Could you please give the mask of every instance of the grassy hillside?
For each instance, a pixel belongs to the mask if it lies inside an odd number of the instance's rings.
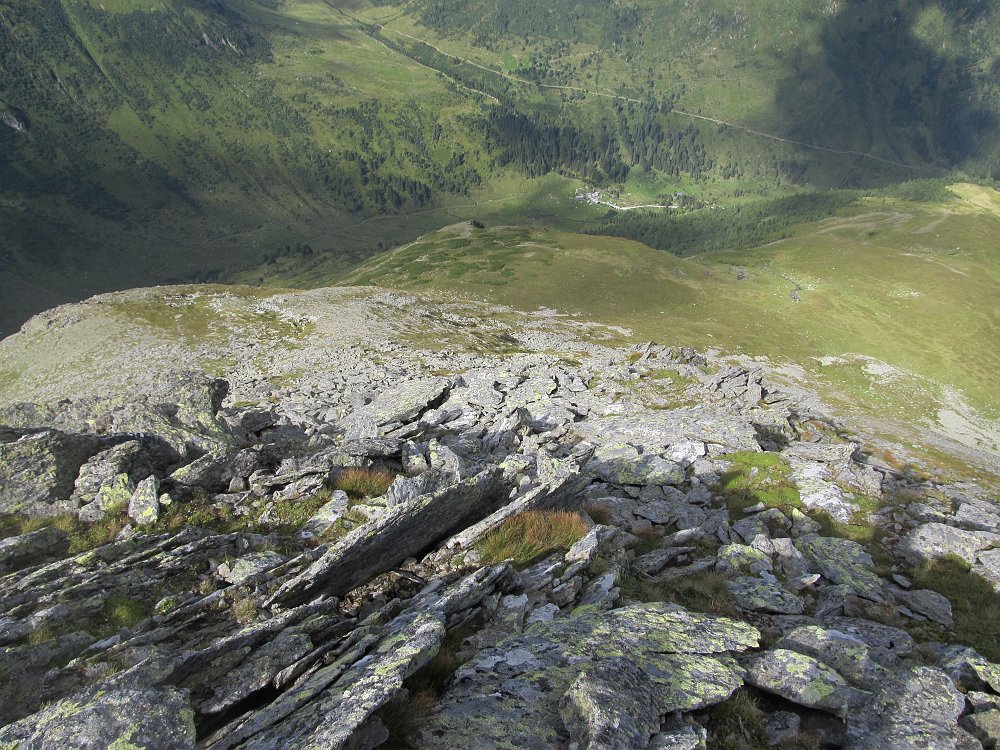
[[[232,280],[313,285],[327,283],[364,258],[461,218],[585,230],[605,211],[568,200],[587,184],[617,202],[731,206],[834,187],[879,185],[960,170],[989,178],[998,155],[996,58],[1000,28],[993,4],[974,0],[955,2],[723,2],[555,0],[546,4],[476,0],[0,0],[0,307],[0,335],[36,310],[99,291],[158,282]]]
[[[335,250],[342,256],[402,239],[397,227],[384,234],[376,224],[363,240],[333,233],[318,244],[316,237],[369,216],[422,210],[431,204],[468,203],[470,193],[480,188],[485,164],[481,143],[463,122],[478,109],[474,97],[363,35],[325,4],[316,0],[196,2],[189,0],[90,2],[86,0],[0,1],[0,51],[4,72],[0,91],[0,175],[0,257],[4,264],[3,299],[18,294],[18,308],[36,295],[35,308],[100,289],[182,278],[210,279],[271,254]],[[15,314],[4,301],[5,321]]]
[[[835,215],[787,230],[788,237],[751,249],[711,252],[684,259],[623,239],[518,228],[477,229],[468,225],[451,226],[365,264],[348,277],[348,282],[414,289],[432,289],[484,297],[529,309],[541,305],[632,328],[637,337],[672,344],[711,346],[801,364],[827,386],[827,395],[889,420],[963,423],[971,442],[998,451],[996,424],[1000,424],[1000,353],[994,343],[1000,339],[1000,251],[992,239],[1000,229],[1000,196],[992,189],[961,183],[952,187],[949,200],[926,203],[879,197],[863,198]]]

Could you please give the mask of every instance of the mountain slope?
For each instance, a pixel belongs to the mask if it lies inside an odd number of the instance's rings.
[[[1000,280],[1000,255],[991,239],[1000,228],[1000,201],[995,190],[965,184],[952,186],[952,199],[931,204],[869,197],[827,219],[794,227],[787,237],[756,248],[708,253],[683,259],[626,240],[513,228],[477,229],[464,225],[446,229],[358,267],[346,281],[417,290],[438,290],[494,300],[532,310],[540,305],[624,327],[647,339],[759,355],[805,367],[828,388],[827,394],[845,408],[900,424],[962,424],[964,442],[995,452],[1000,448],[998,385],[1000,359],[992,343],[1000,339],[1000,315],[995,292]]]

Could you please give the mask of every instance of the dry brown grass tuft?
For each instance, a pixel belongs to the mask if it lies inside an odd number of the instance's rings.
[[[383,469],[368,469],[355,467],[345,469],[337,474],[333,482],[333,489],[344,491],[353,498],[361,498],[365,497],[374,498],[383,495],[395,479],[395,475],[390,471]]]
[[[483,562],[490,564],[510,559],[516,567],[523,567],[554,551],[567,549],[586,534],[590,527],[584,517],[577,513],[569,512],[528,511],[509,518],[498,527],[487,533],[476,546],[482,556]]]

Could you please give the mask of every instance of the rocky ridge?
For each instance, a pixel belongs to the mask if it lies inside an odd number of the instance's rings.
[[[0,544],[0,747],[279,748],[697,748],[738,741],[749,747],[989,748],[1000,739],[1000,667],[962,641],[950,597],[920,584],[937,565],[959,565],[1000,592],[1000,509],[988,491],[967,482],[947,482],[898,463],[832,417],[816,397],[769,364],[651,344],[621,346],[620,333],[542,311],[530,316],[397,295],[335,292],[335,305],[311,293],[251,301],[209,297],[216,311],[244,304],[299,331],[256,340],[219,328],[208,341],[146,329],[138,362],[131,327],[102,339],[109,356],[133,361],[134,380],[77,389],[80,373],[16,382],[0,400],[0,508],[9,532]],[[485,555],[483,540],[527,512],[579,514],[588,530],[572,545],[517,564]],[[124,298],[110,295],[44,314],[2,345],[11,353],[70,338]],[[338,490],[352,472],[388,471],[392,482],[375,495]],[[756,700],[760,729],[725,725],[723,709],[749,694]],[[208,351],[227,364],[209,377],[198,360]],[[110,540],[87,535],[100,528],[113,530]]]

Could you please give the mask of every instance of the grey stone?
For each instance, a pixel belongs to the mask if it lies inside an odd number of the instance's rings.
[[[114,500],[104,496],[108,488],[114,486],[119,475],[130,476],[143,445],[138,440],[130,440],[97,453],[81,466],[79,473],[74,483],[72,498],[78,505],[83,506],[96,502],[101,510]]]
[[[523,632],[478,653],[457,672],[451,686],[424,727],[420,728],[416,743],[429,750],[460,747],[475,750],[508,746],[529,748],[551,746],[564,731],[559,711],[561,698],[583,672],[610,660],[613,666],[623,659],[639,668],[654,685],[662,713],[695,710],[726,699],[741,683],[742,671],[727,654],[753,647],[757,642],[757,631],[743,623],[689,612],[673,605],[660,603],[630,606],[605,612],[588,606],[577,609],[571,616],[531,625]]]
[[[46,527],[29,533],[0,540],[0,576],[28,567],[62,557],[69,551],[70,539],[66,533],[51,527]]]
[[[657,686],[646,672],[626,658],[611,658],[592,665],[583,670],[564,695],[560,704],[560,714],[572,741],[589,750],[628,750],[645,747],[654,733],[659,729],[662,710],[658,700]]]
[[[881,578],[873,572],[874,563],[866,551],[857,543],[850,540],[812,535],[806,535],[796,540],[796,546],[826,579],[834,583],[849,586],[858,596],[878,602],[886,601],[887,597]]]
[[[978,740],[985,749],[995,748],[1000,742],[1000,710],[994,708],[962,717],[961,726]]]
[[[801,718],[798,714],[788,711],[776,711],[768,715],[765,724],[765,730],[767,734],[769,743],[772,747],[779,746],[784,742],[793,738],[799,733],[801,725]]]
[[[229,563],[224,563],[218,567],[218,576],[230,584],[240,584],[252,577],[257,576],[280,565],[285,562],[286,558],[276,552],[264,551],[240,557]]]
[[[350,503],[348,495],[341,490],[334,490],[331,494],[331,499],[319,508],[300,530],[299,535],[306,539],[310,539],[321,536],[349,511]]]
[[[683,468],[680,464],[665,459],[654,454],[642,454],[636,447],[627,444],[599,445],[586,469],[593,476],[615,485],[670,485],[683,483],[685,476]]]
[[[926,667],[919,667],[895,674],[883,684],[866,705],[848,716],[846,748],[850,750],[912,750],[916,748],[955,749],[957,742],[956,738],[957,722],[965,701],[942,670]]]
[[[870,647],[856,636],[834,629],[828,629],[811,625],[797,628],[788,633],[775,644],[776,647],[791,650],[814,658],[828,665],[853,684],[865,690],[873,690],[889,677],[890,671],[872,659]]]
[[[342,595],[395,566],[434,543],[441,541],[456,529],[465,527],[494,511],[507,495],[501,482],[499,469],[495,469],[389,510],[378,520],[355,529],[302,572],[282,585],[269,601],[286,605],[303,601],[310,596],[325,592],[335,595]]]
[[[792,459],[790,463],[791,469],[790,475],[798,490],[803,504],[807,509],[823,511],[840,523],[848,523],[859,509],[832,480],[832,476],[828,467],[820,463]]]
[[[970,565],[977,563],[977,556],[979,552],[1000,543],[1000,534],[989,532],[960,529],[940,523],[927,523],[913,530],[901,541],[899,549],[910,564],[917,565],[926,560],[932,560],[948,555],[956,555]]]
[[[81,467],[97,448],[98,440],[91,436],[67,434],[57,430],[44,430],[36,432],[28,432],[8,441],[0,441],[0,512],[39,516],[57,514],[77,509],[79,501],[71,499],[75,481]]]
[[[947,598],[939,593],[931,590],[923,589],[907,591],[901,590],[895,592],[896,599],[915,612],[950,629],[954,628],[954,623],[951,604]]]
[[[107,750],[111,748],[134,748],[138,750],[195,750],[194,715],[185,691],[168,688],[112,688],[98,685],[80,694],[54,703],[31,716],[0,729],[0,745],[21,750],[55,750],[63,748],[76,748],[80,750]]]
[[[151,475],[139,483],[129,500],[128,515],[137,525],[142,526],[155,523],[159,517],[159,481],[155,476]]]
[[[989,661],[974,649],[958,645],[954,645],[946,648],[939,661],[941,668],[945,671],[955,684],[966,689],[978,690],[989,689],[1000,694],[1000,666]]]
[[[857,702],[859,693],[852,689],[839,673],[827,665],[809,656],[783,648],[773,648],[746,661],[747,672],[746,681],[757,688],[773,693],[805,707],[824,710],[841,717],[846,716],[850,705]]]
[[[782,614],[801,614],[805,607],[803,600],[785,589],[778,583],[755,577],[741,577],[731,581],[727,584],[739,608],[749,611]]]

